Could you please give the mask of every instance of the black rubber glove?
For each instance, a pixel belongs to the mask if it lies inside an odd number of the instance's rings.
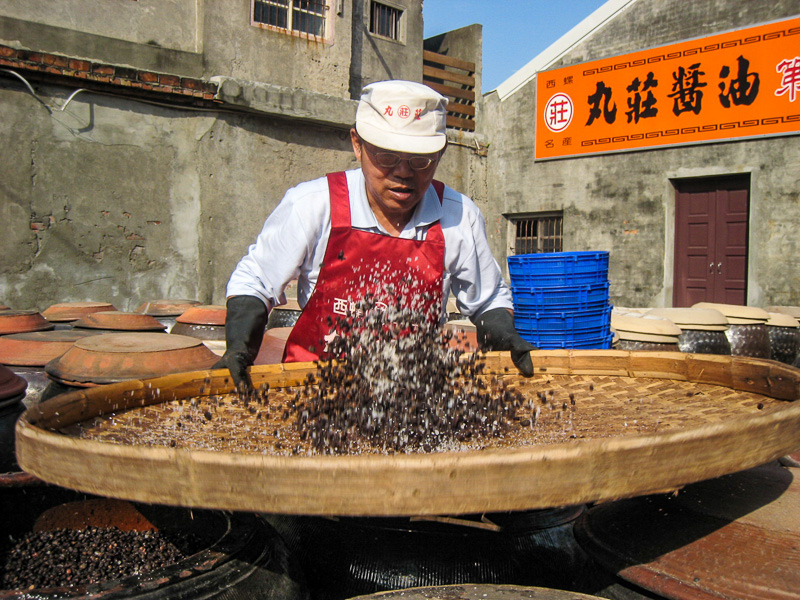
[[[513,362],[523,376],[533,376],[533,367],[530,355],[530,350],[536,350],[535,346],[526,341],[519,335],[514,326],[513,314],[507,308],[497,308],[485,312],[473,319],[477,330],[477,340],[481,347],[486,350],[505,351],[510,349]]]
[[[233,296],[227,300],[226,329],[226,351],[220,360],[212,368],[228,368],[238,390],[252,391],[253,387],[252,381],[246,369],[253,364],[261,346],[267,321],[268,313],[267,308],[262,300],[254,296]]]

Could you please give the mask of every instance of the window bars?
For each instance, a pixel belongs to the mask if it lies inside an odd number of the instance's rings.
[[[550,252],[561,252],[563,247],[563,219],[562,214],[550,214],[511,219],[515,226],[515,237],[514,254],[526,254]]]
[[[389,38],[393,40],[400,40],[400,21],[402,14],[402,10],[374,1],[371,2],[369,31],[373,34]]]
[[[253,24],[262,24],[292,32],[300,33],[316,39],[325,39],[325,21],[328,8],[325,0],[253,0]]]

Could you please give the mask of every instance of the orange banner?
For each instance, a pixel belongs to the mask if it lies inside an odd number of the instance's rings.
[[[800,133],[800,17],[788,20],[539,73],[537,81],[536,160],[675,145],[704,143],[722,140]]]

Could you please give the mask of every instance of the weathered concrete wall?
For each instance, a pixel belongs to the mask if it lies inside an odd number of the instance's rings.
[[[99,4],[93,0],[71,0],[67,2],[32,2],[28,0],[4,0],[0,9],[0,14],[20,20],[103,37],[158,47],[189,52],[202,52],[202,30],[201,26],[203,3],[195,0],[111,0]]]
[[[78,95],[63,113],[49,112],[20,86],[0,85],[0,161],[6,166],[0,187],[3,233],[0,244],[0,297],[3,303],[18,309],[43,309],[55,302],[86,300],[110,301],[120,310],[133,309],[142,302],[164,297],[192,298],[209,303],[224,303],[225,285],[232,269],[259,231],[264,220],[289,186],[332,170],[352,167],[354,163],[346,132],[252,115],[184,111],[88,94]],[[65,90],[46,88],[39,90],[45,103]]]
[[[422,0],[399,0],[393,4],[403,9],[402,40],[395,42],[369,34],[368,0],[330,4],[325,41],[316,41],[251,24],[251,0],[108,0],[101,9],[92,0],[72,0],[60,3],[40,3],[23,0],[9,0],[0,4],[0,41],[12,46],[167,73],[208,79],[215,76],[228,77],[321,93],[342,98],[356,97],[365,83],[392,78],[422,81]]]
[[[14,51],[20,49],[101,63],[138,69],[218,82],[220,110],[194,110],[151,104],[125,97],[120,85],[108,96],[86,91],[72,98],[66,110],[59,109],[83,81],[53,80],[22,70],[33,81],[33,92],[12,75],[0,75],[0,157],[5,171],[0,186],[0,213],[4,234],[0,240],[0,300],[15,308],[44,308],[57,301],[108,300],[124,311],[156,298],[192,298],[204,302],[223,303],[228,276],[288,187],[328,172],[355,167],[348,134],[361,84],[392,77],[422,81],[422,0],[396,0],[391,3],[404,10],[401,41],[393,42],[368,34],[368,0],[330,4],[326,41],[318,42],[251,25],[250,0],[110,0],[101,8],[88,0],[41,4],[11,0],[0,4],[0,43]],[[457,149],[449,152],[441,174],[456,178],[465,159]],[[479,186],[480,176],[463,183]]]
[[[250,25],[249,3],[238,0],[218,0],[213,2],[204,2],[204,52],[207,77],[224,76],[323,93],[339,97],[349,98],[349,64],[351,53],[350,13],[337,14],[332,3],[328,21],[330,38],[325,41],[314,41],[282,32]]]
[[[20,84],[3,79],[0,91],[0,164],[6,165],[0,187],[0,258],[0,302],[18,309],[44,309],[56,302],[92,300],[112,302],[119,310],[131,310],[146,301],[162,298],[191,298],[206,303],[223,303],[228,276],[288,187],[331,171],[357,167],[345,123],[331,127],[294,119],[219,111],[201,112],[153,106],[126,99],[83,93],[75,97],[64,112],[49,111]],[[450,185],[472,196],[482,207],[486,207],[485,160],[475,149],[472,137],[455,133],[437,176]],[[51,106],[62,102],[70,90],[55,87],[36,88],[41,100]],[[346,112],[339,99],[330,99],[329,114]],[[354,117],[355,102],[347,101],[353,110],[346,123]]]
[[[400,39],[396,41],[383,38],[369,33],[370,14],[369,15],[370,2],[356,0],[347,4],[352,6],[353,13],[352,26],[352,38],[353,50],[350,63],[351,83],[350,91],[353,98],[357,98],[363,86],[376,81],[392,79],[403,79],[422,82],[422,56],[423,34],[422,4],[421,0],[393,0],[386,4],[404,11],[401,18]]]
[[[478,206],[485,215],[489,207],[490,198],[487,183],[487,168],[488,164],[486,143],[483,137],[467,132],[448,130],[448,146],[441,162],[437,169],[435,178],[442,181],[451,187],[469,196]]]
[[[800,186],[800,137],[795,136],[539,162],[534,162],[535,122],[535,79],[501,102],[494,92],[485,97],[486,122],[491,123],[489,165],[490,220],[501,220],[503,214],[564,210],[564,250],[610,250],[611,297],[615,304],[629,306],[670,306],[672,299],[675,194],[672,179],[743,173],[751,176],[748,303],[752,305],[800,304],[800,275],[795,264],[800,246],[795,230],[800,220],[798,193]],[[551,68],[642,49],[800,14],[800,2],[734,1],[640,0],[572,50]],[[509,229],[507,238],[491,240],[496,254],[513,240]]]

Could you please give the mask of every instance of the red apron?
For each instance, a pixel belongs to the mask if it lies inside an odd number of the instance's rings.
[[[434,313],[439,319],[442,303],[442,282],[444,266],[444,237],[439,221],[431,225],[423,241],[398,238],[351,228],[349,192],[345,172],[328,174],[331,208],[331,230],[324,258],[315,288],[288,338],[284,351],[283,362],[316,361],[324,354],[325,338],[331,331],[328,316],[335,323],[337,318],[346,316],[360,300],[370,293],[380,302],[383,296],[386,300],[396,301],[397,296],[387,297],[387,288],[408,297],[399,299],[405,305],[414,301],[417,309]],[[434,181],[433,185],[441,203],[444,189],[442,182]]]

